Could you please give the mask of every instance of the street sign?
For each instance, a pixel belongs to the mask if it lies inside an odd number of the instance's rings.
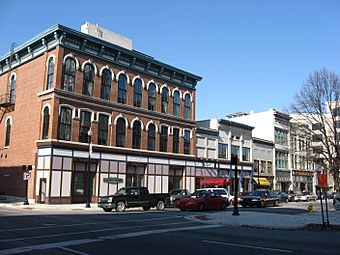
[[[24,181],[28,181],[31,177],[31,173],[29,172],[24,172],[23,175],[23,179]]]
[[[115,177],[108,177],[110,178],[105,178],[103,179],[104,183],[114,184],[123,183],[124,181],[124,179]]]

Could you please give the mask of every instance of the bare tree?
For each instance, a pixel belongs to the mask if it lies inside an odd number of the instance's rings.
[[[291,111],[295,116],[299,116],[299,121],[312,127],[311,129],[313,142],[311,145],[319,144],[319,146],[314,148],[314,162],[323,165],[324,169],[328,171],[333,176],[334,182],[334,187],[338,192],[340,189],[340,149],[339,145],[340,131],[340,82],[338,74],[322,69],[309,75],[299,92],[295,96],[294,103],[290,104]]]

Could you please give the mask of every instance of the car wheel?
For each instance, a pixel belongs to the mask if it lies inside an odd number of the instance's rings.
[[[106,212],[111,212],[112,210],[112,208],[104,208],[102,209]]]
[[[286,198],[285,203],[288,203],[288,199],[287,200]]]
[[[278,202],[279,201],[275,200],[273,205],[274,207],[278,206]]]
[[[202,202],[199,207],[199,211],[205,211],[205,206]]]
[[[226,210],[226,206],[227,207],[225,203],[222,203],[221,206],[221,210],[224,210],[222,211]]]
[[[260,206],[261,208],[265,207],[265,204],[263,200],[261,201],[260,202]]]
[[[165,206],[165,203],[162,201],[158,201],[157,206],[156,204],[156,209],[159,210],[164,210]]]
[[[120,212],[124,212],[126,208],[126,206],[124,202],[123,201],[119,201],[118,203],[117,201],[116,210],[116,211]]]
[[[143,210],[147,211],[150,210],[150,207],[143,207]]]

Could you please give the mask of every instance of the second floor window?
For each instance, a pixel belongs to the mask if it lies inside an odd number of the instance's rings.
[[[11,120],[9,119],[7,119],[6,124],[6,130],[5,145],[6,147],[10,145],[11,129]]]
[[[167,114],[168,112],[168,103],[169,95],[169,91],[165,86],[162,90],[162,99],[161,112]]]
[[[11,104],[13,104],[15,99],[16,82],[16,77],[14,74],[11,79],[10,90],[10,96],[9,100]]]
[[[227,157],[227,150],[228,146],[227,144],[219,143],[218,148],[218,156],[219,158],[223,158],[226,159]]]
[[[185,101],[184,114],[184,118],[189,119],[191,119],[191,100],[190,95],[186,94],[185,97]]]
[[[155,126],[154,124],[150,124],[148,127],[148,150],[153,150],[151,151],[155,150],[155,146],[156,134]]]
[[[47,83],[46,88],[47,90],[52,88],[53,81],[54,69],[54,58],[52,57],[51,56],[48,62],[48,66],[47,79]]]
[[[127,85],[127,79],[126,75],[122,74],[120,74],[118,82],[118,102],[124,104],[126,104]]]
[[[160,151],[163,152],[167,152],[167,148],[168,136],[168,127],[166,126],[161,126],[160,141]]]
[[[231,148],[231,155],[234,156],[238,156],[236,157],[240,158],[239,149],[241,147],[232,145]]]
[[[109,69],[105,69],[102,74],[101,83],[101,98],[107,100],[111,99],[110,98],[111,87],[112,75],[110,70]]]
[[[180,134],[180,130],[178,128],[174,128],[173,131],[173,153],[179,153],[179,148]]]
[[[148,110],[155,111],[156,109],[156,87],[154,83],[152,83],[149,85],[148,94]]]
[[[58,139],[64,140],[68,140],[68,142],[71,138],[71,132],[72,114],[72,110],[69,108],[65,107],[61,107],[60,111],[59,122],[59,130]]]
[[[141,145],[141,123],[139,121],[135,121],[133,127],[133,131],[132,144],[132,148],[136,149],[140,149]]]
[[[125,145],[125,137],[126,129],[125,120],[123,118],[119,118],[117,121],[116,130],[116,146],[119,147],[124,147]]]
[[[142,103],[142,81],[140,79],[136,79],[134,83],[134,92],[133,105],[137,107],[141,107]]]
[[[98,134],[98,144],[101,145],[107,145],[108,141],[108,131],[109,117],[106,115],[100,114],[99,117]]]
[[[84,68],[83,85],[83,92],[82,90],[83,95],[92,96],[93,96],[94,82],[94,67],[90,64],[86,64]]]
[[[173,101],[174,101],[173,104],[173,115],[177,117],[179,117],[180,111],[180,93],[177,91],[174,92]]]
[[[184,154],[190,154],[190,132],[189,130],[185,130],[184,133]]]
[[[242,158],[243,161],[250,161],[250,148],[243,147],[242,149],[243,153]]]
[[[42,135],[42,139],[46,139],[48,138],[49,122],[50,115],[49,114],[49,108],[47,107],[46,106],[43,112],[43,126]]]
[[[87,111],[81,111],[80,116],[80,121],[79,138],[79,142],[87,143],[88,141],[88,132],[91,126],[91,113]]]
[[[76,66],[76,62],[75,60],[71,58],[67,58],[64,65],[64,81],[61,88],[67,91],[72,92],[74,91],[75,83]]]

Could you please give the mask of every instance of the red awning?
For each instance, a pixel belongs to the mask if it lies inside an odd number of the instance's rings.
[[[200,181],[200,185],[203,186],[203,185],[208,186],[225,186],[230,185],[230,179],[225,177],[224,178],[218,177],[208,177],[210,178],[205,178]]]

